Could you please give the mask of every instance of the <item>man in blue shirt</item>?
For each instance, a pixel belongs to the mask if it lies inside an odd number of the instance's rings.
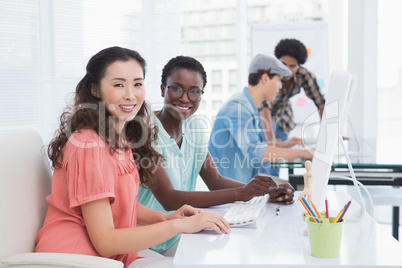
[[[234,94],[221,108],[218,113],[213,126],[209,142],[209,150],[219,170],[221,175],[246,183],[259,173],[266,173],[269,169],[269,161],[276,160],[294,158],[312,158],[312,151],[280,148],[268,146],[266,142],[266,138],[261,128],[258,110],[257,108],[264,100],[273,101],[278,93],[282,86],[281,78],[285,76],[289,76],[293,74],[285,65],[276,58],[261,54],[259,54],[252,59],[249,68],[248,86],[240,93]]]

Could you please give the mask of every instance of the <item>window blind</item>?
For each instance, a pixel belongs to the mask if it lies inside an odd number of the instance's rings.
[[[180,12],[178,0],[119,0],[107,1],[85,0],[37,0],[1,0],[0,5],[0,133],[30,128],[38,131],[47,144],[59,125],[59,116],[67,104],[71,102],[76,85],[85,73],[85,66],[90,57],[101,49],[111,46],[120,46],[138,50],[147,61],[148,69],[146,85],[153,85],[147,91],[147,96],[157,95],[150,92],[156,92],[160,89],[154,86],[159,83],[162,66],[172,57],[180,54]],[[152,32],[149,38],[143,39],[148,32]],[[152,8],[143,9],[143,3]]]
[[[11,131],[15,129],[26,128],[32,128],[37,122],[34,115],[36,107],[37,98],[39,91],[40,70],[39,69],[40,62],[39,45],[38,5],[33,1],[19,1],[5,0],[0,2],[0,90],[0,128],[2,132]]]

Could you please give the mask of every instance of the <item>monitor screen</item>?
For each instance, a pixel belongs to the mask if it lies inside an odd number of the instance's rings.
[[[313,203],[318,207],[323,208],[327,187],[336,148],[337,143],[339,140],[339,135],[345,123],[350,106],[357,80],[356,76],[345,71],[334,70],[331,75],[329,87],[326,96],[326,100],[314,154],[312,162],[313,187],[314,191],[313,196]]]

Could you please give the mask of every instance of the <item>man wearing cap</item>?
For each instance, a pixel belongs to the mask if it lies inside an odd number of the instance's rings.
[[[268,146],[266,138],[261,128],[258,110],[257,108],[264,100],[273,101],[279,90],[282,86],[281,77],[291,75],[291,71],[276,58],[261,54],[259,54],[252,59],[249,68],[248,87],[245,87],[241,93],[234,94],[228,101],[223,104],[216,117],[213,126],[209,142],[209,151],[214,159],[220,173],[224,176],[246,183],[263,170],[269,169],[269,161],[276,160],[283,158],[312,158],[312,151],[280,148]],[[294,191],[288,183],[285,187],[289,188],[290,192]]]

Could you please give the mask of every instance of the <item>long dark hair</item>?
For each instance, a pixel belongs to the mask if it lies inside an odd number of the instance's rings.
[[[140,109],[134,119],[126,123],[123,131],[120,136],[114,129],[114,119],[105,107],[100,98],[94,96],[91,92],[91,87],[95,85],[100,88],[100,81],[104,77],[107,67],[117,61],[124,61],[135,60],[141,65],[145,79],[146,63],[139,53],[133,50],[119,47],[111,47],[102,50],[93,56],[89,61],[86,67],[86,74],[78,84],[76,89],[73,107],[67,107],[60,117],[60,127],[56,132],[55,138],[51,142],[48,148],[48,154],[54,168],[61,168],[63,157],[62,150],[73,132],[83,129],[90,129],[96,132],[102,140],[108,144],[112,154],[118,149],[127,150],[130,146],[133,152],[134,158],[138,168],[141,182],[143,186],[150,187],[155,186],[154,172],[158,163],[161,161],[162,157],[152,146],[157,137],[157,127],[150,127],[149,120],[150,111],[144,100]],[[122,136],[127,142],[126,144],[121,142]]]

